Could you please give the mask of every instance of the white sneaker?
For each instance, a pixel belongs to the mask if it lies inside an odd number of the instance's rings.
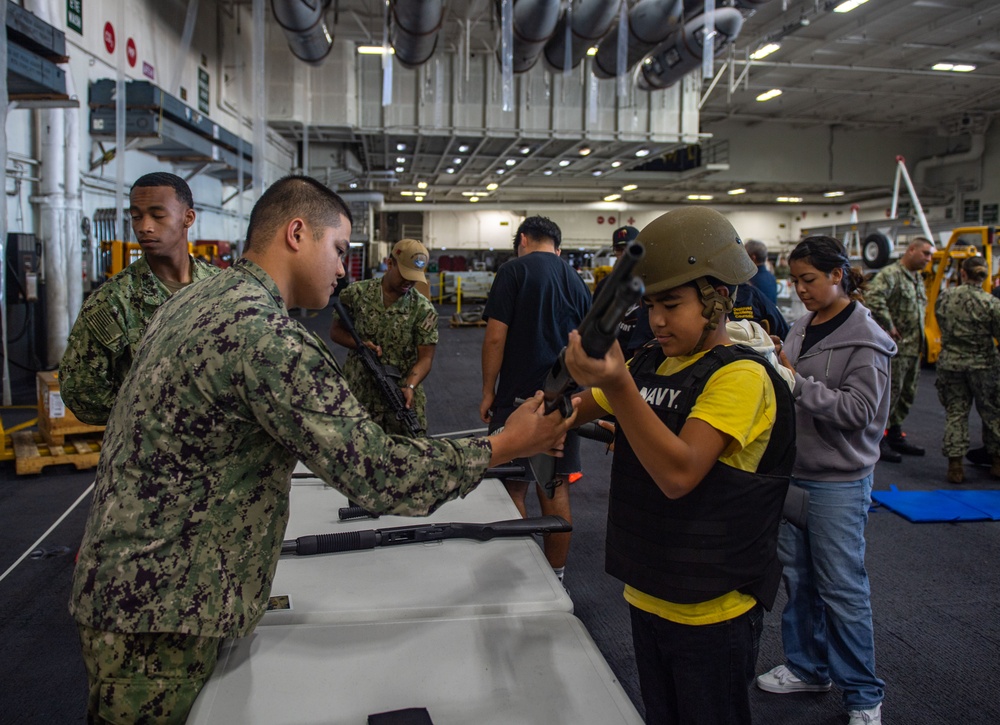
[[[853,710],[849,712],[849,721],[848,725],[881,725],[881,702],[873,708],[865,710]]]
[[[768,672],[756,677],[756,684],[763,691],[780,694],[798,692],[826,692],[830,690],[832,683],[828,682],[815,684],[806,682],[797,677],[784,665],[779,665]]]

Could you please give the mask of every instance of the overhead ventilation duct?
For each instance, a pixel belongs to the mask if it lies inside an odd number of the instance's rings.
[[[570,22],[570,40],[569,67],[574,68],[583,60],[589,48],[597,44],[608,31],[619,14],[621,0],[581,0],[573,5]],[[546,63],[555,71],[566,71],[566,30],[567,16],[565,12],[560,18],[551,40],[545,45],[544,54]]]
[[[683,0],[639,0],[628,13],[628,51],[626,68],[622,72],[630,70],[659,44],[663,42],[677,29],[681,22],[683,9]],[[618,75],[618,37],[620,28],[616,25],[600,42],[593,66],[593,73],[600,78],[611,78]]]
[[[947,166],[981,160],[986,148],[985,133],[971,133],[970,138],[970,145],[966,151],[950,154],[925,158],[920,160],[914,165],[912,176],[915,185],[920,186],[925,183],[927,171],[934,168],[941,168]]]
[[[522,73],[531,69],[535,64],[545,45],[552,37],[559,19],[561,6],[560,0],[514,0],[513,13],[513,73]],[[496,0],[497,9],[499,13],[500,0]]]
[[[329,53],[333,44],[333,37],[330,33],[324,18],[325,12],[331,0],[272,0],[272,11],[277,22],[285,34],[290,49],[297,58],[312,65],[320,65]]]
[[[701,15],[688,22],[654,50],[640,66],[637,75],[637,86],[643,90],[655,90],[667,88],[679,81],[682,77],[701,66],[703,58],[704,28],[707,16]],[[725,7],[714,10],[715,42],[715,55],[719,55],[738,36],[744,21],[742,14],[734,8]]]
[[[397,60],[406,67],[415,68],[428,61],[434,53],[438,37],[444,18],[444,0],[395,0],[392,4],[390,23],[390,40]]]

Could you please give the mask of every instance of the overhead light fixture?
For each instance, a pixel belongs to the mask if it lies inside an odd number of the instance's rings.
[[[954,72],[971,72],[976,69],[976,65],[966,64],[956,64],[944,62],[938,63],[932,66],[932,70]]]
[[[469,197],[476,196],[478,192],[470,191],[464,191],[460,193],[463,195],[461,196]]]
[[[779,89],[772,89],[763,93],[762,93],[756,97],[756,101],[761,102],[765,102],[781,95],[782,91]]]
[[[413,193],[415,197],[419,197],[418,198],[426,196],[427,192],[425,191],[417,191]]]
[[[563,159],[558,162],[558,163],[560,167],[564,167],[568,166],[571,162],[569,160]]]
[[[405,171],[405,168],[402,166],[398,166],[394,168],[397,173],[401,173]]]
[[[546,176],[550,176],[553,174],[553,170],[549,169],[545,169],[542,173]]]
[[[604,202],[612,202],[622,199],[621,194],[611,194],[604,197]]]
[[[405,143],[397,143],[396,148],[396,150],[401,152],[406,150],[406,146]]]
[[[578,150],[579,155],[582,156],[587,156],[591,153],[591,149],[588,147],[583,147]]]
[[[469,151],[470,150],[470,146],[466,144],[463,144],[458,147],[458,151],[461,153],[465,153]]]
[[[425,189],[428,187],[428,183],[425,181],[419,181],[417,185],[419,189]]]
[[[398,157],[397,156],[396,161],[397,164],[401,164],[405,163],[406,159],[405,157]]]
[[[447,167],[444,171],[448,174],[453,174],[455,173],[455,169],[452,167]]]
[[[846,0],[834,8],[832,12],[841,13],[848,13],[869,1],[867,0]]]
[[[650,155],[650,150],[646,148],[641,148],[635,152],[635,157],[644,157]]]
[[[502,168],[498,168],[495,173],[498,175],[502,175],[504,174],[506,170]]]
[[[750,60],[760,60],[772,54],[781,48],[780,44],[776,43],[768,43],[749,55]]]
[[[602,176],[603,172],[603,171],[599,169],[592,171],[592,175],[596,177]]]
[[[416,196],[415,199],[416,202],[423,202],[424,200],[424,196]]]
[[[357,53],[364,55],[382,55],[385,50],[383,46],[380,45],[376,46],[362,45],[357,47]],[[390,46],[387,51],[390,55],[394,54],[394,49]]]
[[[469,199],[470,202],[474,203],[479,201],[481,199],[477,196],[471,196]]]
[[[453,157],[453,163],[456,165],[460,165],[463,161],[463,159],[459,157],[455,157],[454,159]]]
[[[505,162],[506,166],[511,167],[515,165],[517,160],[513,159],[506,159]]]
[[[782,203],[798,203],[803,201],[802,197],[786,196],[776,197],[776,201]]]
[[[414,196],[414,191],[405,190],[404,191],[400,191],[400,195],[409,197],[410,196]]]
[[[727,192],[730,195],[738,195],[746,193],[746,189],[744,188],[734,188],[736,189],[732,189]]]
[[[612,168],[617,168],[621,166],[622,162],[617,160],[612,162],[610,164]]]
[[[494,182],[488,184],[487,187],[486,187],[488,191],[492,191],[497,189],[498,188],[498,184]]]
[[[354,189],[358,188],[358,183],[356,182],[352,182],[349,184],[349,188]]]
[[[687,197],[688,200],[697,201],[708,201],[713,199],[713,195],[703,194],[689,194]]]
[[[531,150],[529,146],[522,146],[519,150],[521,154],[525,155],[529,154]]]
[[[622,187],[622,191],[627,191],[625,192],[637,190],[636,189],[638,188],[636,184],[629,184]]]
[[[845,195],[845,191],[830,191],[832,192],[827,192],[822,195],[827,198],[831,198],[840,197]]]
[[[598,46],[591,46],[587,51],[587,56],[588,56],[592,57],[597,55],[598,50]]]

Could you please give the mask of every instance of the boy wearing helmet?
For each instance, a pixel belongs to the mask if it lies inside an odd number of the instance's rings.
[[[794,454],[794,406],[788,386],[759,354],[731,343],[725,325],[736,285],[746,283],[756,270],[735,230],[719,212],[699,207],[667,212],[639,232],[647,253],[636,269],[646,286],[644,298],[654,337],[627,365],[617,345],[602,359],[588,358],[575,331],[571,334],[565,361],[576,382],[591,388],[583,393],[578,423],[612,412],[617,419],[606,545],[606,571],[625,582],[625,597],[630,606],[634,647],[647,723],[687,723],[727,725],[751,722],[748,688],[753,679],[763,614],[773,603],[782,570],[776,554],[777,532]]]

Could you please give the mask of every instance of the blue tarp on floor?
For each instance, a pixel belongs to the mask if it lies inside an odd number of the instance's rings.
[[[889,491],[872,491],[873,500],[913,522],[1000,521],[1000,490],[967,490],[901,491],[894,484]]]

